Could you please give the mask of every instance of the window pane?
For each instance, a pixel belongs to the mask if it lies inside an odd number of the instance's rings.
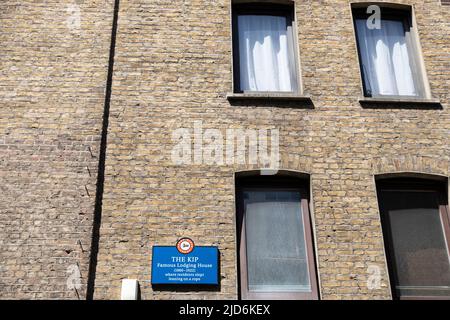
[[[291,81],[291,73],[293,70],[289,66],[289,52],[287,30],[287,22],[286,17],[282,16],[252,15],[238,15],[238,22],[239,53],[240,75],[240,89],[243,91],[293,91],[293,87]]]
[[[358,38],[358,42],[365,84],[367,89],[373,96],[382,95],[418,96],[413,77],[412,69],[410,62],[413,57],[413,53],[407,44],[406,40],[404,24],[402,20],[395,20],[381,19],[381,29],[370,29],[367,25],[367,19],[356,19],[356,23]]]
[[[392,241],[391,245],[393,252],[391,259],[393,261],[397,280],[396,287],[398,293],[403,296],[450,295],[450,266],[448,252],[438,204],[438,194],[433,192],[393,191],[383,191],[380,199],[387,215]]]
[[[310,292],[311,288],[309,278],[304,231],[299,192],[293,191],[249,191],[244,193],[244,199],[246,226],[248,283],[250,291],[267,292],[281,291]]]

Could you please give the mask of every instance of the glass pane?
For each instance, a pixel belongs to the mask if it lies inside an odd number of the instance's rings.
[[[243,91],[293,91],[293,86],[291,80],[291,74],[294,70],[289,67],[289,52],[287,32],[287,22],[286,17],[282,16],[248,15],[238,15],[238,22],[239,53],[240,75],[240,89]]]
[[[380,29],[369,29],[367,23],[367,19],[356,19],[358,42],[365,84],[367,89],[373,96],[386,95],[417,96],[418,94],[414,83],[412,70],[410,62],[413,56],[406,42],[405,30],[403,21],[399,20],[394,20],[382,19]]]
[[[280,291],[311,292],[310,285],[303,222],[300,201],[300,195],[298,191],[246,191],[244,197],[246,228],[248,281],[249,291],[268,292]]]
[[[387,215],[388,223],[390,224],[393,254],[390,259],[393,260],[397,280],[396,288],[399,295],[408,296],[450,295],[450,264],[443,226],[439,211],[438,194],[433,192],[393,191],[383,191],[381,195],[381,201]]]

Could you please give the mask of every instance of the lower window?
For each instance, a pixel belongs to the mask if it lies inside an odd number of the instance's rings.
[[[405,299],[450,298],[450,272],[449,247],[450,231],[449,214],[445,186],[432,182],[413,179],[388,179],[377,182],[378,197],[391,281],[394,298]]]
[[[307,196],[307,189],[294,184],[276,180],[265,179],[261,177],[238,185],[238,230],[240,253],[241,299],[318,299],[312,237]]]

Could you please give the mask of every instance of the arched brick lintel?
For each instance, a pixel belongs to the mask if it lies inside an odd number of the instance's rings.
[[[297,172],[300,175],[311,175],[312,173],[313,160],[311,157],[297,154],[285,153],[281,152],[280,155],[279,160],[276,166],[264,169],[258,164],[239,164],[234,166],[233,170],[235,173],[244,172],[255,172],[261,170],[278,170],[281,175],[283,172],[287,175],[289,171],[295,176]]]
[[[447,158],[428,156],[406,155],[398,155],[400,156],[374,158],[372,162],[372,173],[378,177],[383,177],[403,175],[421,177],[438,178],[447,179],[450,173],[450,162],[448,156]]]

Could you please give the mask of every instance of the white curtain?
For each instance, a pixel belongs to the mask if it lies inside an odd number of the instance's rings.
[[[293,91],[289,63],[286,17],[278,16],[248,15],[238,15],[238,22],[239,52],[240,74],[240,89],[243,91]]]
[[[310,292],[311,288],[309,280],[305,239],[299,192],[289,191],[244,191],[246,231],[247,265],[249,291],[283,291]]]
[[[410,62],[411,57],[408,48],[405,37],[405,31],[402,21],[398,20],[382,20],[380,29],[368,29],[365,19],[356,19],[359,47],[362,60],[364,76],[367,88],[371,91],[373,96],[382,95],[394,95],[417,96],[417,91],[414,84]]]

